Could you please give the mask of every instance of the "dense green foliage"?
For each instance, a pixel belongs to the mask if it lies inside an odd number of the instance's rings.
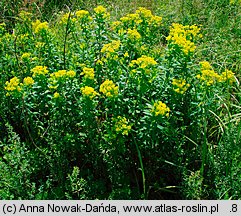
[[[26,5],[22,0],[9,5],[6,0],[0,3],[1,14],[0,27],[0,101],[0,199],[239,199],[241,195],[241,154],[240,91],[239,78],[240,60],[238,46],[240,42],[239,21],[241,4],[237,1],[137,1],[99,1],[48,1],[44,2],[32,1]]]

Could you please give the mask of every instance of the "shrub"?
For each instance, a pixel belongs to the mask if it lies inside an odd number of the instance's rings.
[[[190,199],[190,185],[195,184],[193,198],[203,198],[207,195],[205,183],[215,179],[212,175],[215,170],[210,166],[215,163],[213,157],[216,153],[212,146],[214,142],[209,135],[209,131],[216,123],[212,113],[223,105],[221,99],[226,100],[226,94],[219,94],[225,91],[232,91],[236,82],[233,71],[227,70],[218,74],[207,61],[196,63],[194,57],[197,40],[201,37],[200,28],[196,25],[186,26],[175,23],[171,26],[169,35],[163,45],[163,35],[165,31],[161,18],[145,8],[140,8],[134,13],[125,16],[116,21],[111,21],[109,12],[101,5],[94,9],[92,16],[88,11],[82,10],[59,15],[55,23],[47,23],[46,21],[34,20],[31,13],[20,12],[21,21],[17,25],[14,34],[8,34],[2,26],[1,46],[4,62],[2,63],[1,80],[4,88],[1,92],[4,102],[8,108],[4,113],[15,131],[21,135],[15,147],[23,149],[20,161],[14,159],[17,165],[26,157],[27,177],[30,186],[25,189],[24,195],[20,196],[18,191],[13,191],[5,198],[50,199],[143,199],[156,197],[169,198],[180,198],[178,188],[183,187],[183,195]],[[195,173],[188,177],[189,170]]]

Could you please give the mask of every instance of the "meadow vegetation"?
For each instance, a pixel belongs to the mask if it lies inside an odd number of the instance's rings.
[[[241,2],[237,0],[199,1],[138,0],[90,1],[53,1],[15,1],[3,0],[0,4],[0,100],[0,199],[241,199],[241,138],[241,113],[240,68]]]

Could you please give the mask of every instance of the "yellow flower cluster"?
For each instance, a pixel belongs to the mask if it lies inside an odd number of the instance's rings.
[[[152,114],[153,112],[155,116],[159,116],[159,115],[168,117],[169,115],[170,110],[169,106],[168,108],[166,104],[160,101],[156,101],[158,102],[155,102],[151,110]]]
[[[124,117],[119,116],[115,119],[112,120],[115,122],[115,127],[114,125],[115,130],[117,133],[121,133],[123,135],[128,135],[129,131],[131,130],[131,126],[129,125],[128,124],[128,120]]]
[[[23,83],[24,85],[29,86],[33,85],[34,83],[34,81],[32,77],[26,77],[25,79],[24,77]]]
[[[114,31],[115,30],[120,26],[121,26],[122,23],[119,21],[114,21],[111,23],[111,27]]]
[[[105,18],[106,18],[110,16],[110,14],[108,13],[106,8],[102,6],[96,6],[98,7],[94,8],[94,12],[98,15],[104,16],[102,17]]]
[[[210,62],[204,61],[202,62],[200,62],[201,70],[201,74],[199,74],[198,73],[197,78],[202,81],[208,86],[212,85],[216,81],[220,81],[220,77],[219,74],[218,74],[214,71],[209,63]]]
[[[53,96],[54,99],[55,97],[55,99],[60,97],[60,94],[57,92],[55,92]]]
[[[182,79],[173,79],[172,83],[173,87],[173,90],[178,93],[180,94],[184,94],[190,86],[190,84],[188,84],[187,85],[186,80]]]
[[[47,30],[48,28],[48,23],[46,22],[42,22],[39,20],[34,21],[36,22],[32,22],[32,26],[34,33],[38,33],[43,30]]]
[[[138,31],[135,29],[128,29],[127,31],[127,35],[129,39],[133,41],[138,40],[141,38],[140,32],[139,34]]]
[[[76,11],[75,14],[77,18],[81,19],[89,16],[89,12],[85,10],[78,10],[80,11]]]
[[[23,53],[21,57],[23,61],[24,60],[28,60],[30,58],[31,54],[32,53]]]
[[[143,7],[139,7],[136,11],[136,14],[138,14],[140,18],[141,17],[148,19],[152,18],[152,16],[153,16],[151,11]]]
[[[162,17],[158,16],[152,16],[151,21],[151,23],[157,26],[161,25],[162,23]]]
[[[199,79],[204,82],[208,86],[213,85],[215,81],[220,82],[228,82],[229,84],[233,84],[231,83],[235,82],[235,76],[233,72],[227,69],[220,75],[213,70],[211,65],[206,61],[202,61],[201,63],[200,61],[201,73],[202,74],[198,74],[197,77]]]
[[[113,53],[118,50],[121,44],[122,43],[118,40],[114,40],[112,41],[110,42],[112,43],[105,44],[101,50],[102,53]]]
[[[69,71],[64,70],[60,70],[51,74],[50,75],[51,78],[55,79],[59,79],[63,77],[68,78],[66,77],[72,78],[76,76],[76,72],[71,70]]]
[[[86,21],[91,21],[92,19],[92,18],[89,13],[88,11],[84,10],[79,10],[74,13],[66,13],[62,15],[60,22],[60,24],[67,24],[68,20],[70,21],[68,22],[74,23],[78,21],[79,20],[85,19],[83,20]]]
[[[117,96],[118,94],[118,86],[117,86],[112,82],[114,81],[108,80],[104,81],[100,86],[100,92],[104,94],[105,96],[110,98],[113,97]]]
[[[84,87],[83,88],[82,86],[81,91],[84,97],[88,97],[88,98],[92,99],[96,96],[99,95],[94,89],[94,88],[87,86]]]
[[[191,53],[194,52],[194,51],[196,47],[193,41],[194,40],[196,36],[202,36],[198,33],[200,32],[200,27],[199,29],[196,25],[188,26],[190,25],[184,26],[180,24],[174,23],[173,23],[171,28],[170,31],[169,35],[166,39],[171,42],[171,43],[176,44],[180,47],[185,54]]]
[[[43,48],[45,45],[45,43],[43,42],[36,42],[35,45],[36,48]]]
[[[121,18],[120,19],[121,22],[128,25],[132,25],[136,27],[141,23],[145,21],[146,23],[147,21],[148,25],[160,25],[162,22],[162,17],[153,15],[151,11],[145,8],[141,7],[139,7],[134,14],[129,14]]]
[[[215,72],[209,62],[205,61],[204,61],[200,62],[200,64],[201,74],[199,74],[196,76],[199,80],[203,82],[208,86],[209,86],[215,83],[216,82],[220,82],[224,81],[219,74]]]
[[[72,70],[69,71],[65,70],[60,70],[56,72],[55,72],[51,74],[50,73],[49,84],[50,84],[49,87],[51,89],[57,89],[59,80],[65,79],[68,78],[74,78],[76,76],[76,72]]]
[[[136,60],[132,60],[129,66],[132,67],[135,65],[137,65],[141,68],[145,68],[153,66],[157,64],[157,62],[151,57],[147,57],[149,56],[142,55],[141,57]]]
[[[95,69],[91,68],[84,67],[83,70],[84,71],[80,74],[85,76],[84,77],[84,78],[89,79],[94,79],[94,70]]]
[[[46,66],[37,66],[32,69],[31,70],[32,74],[33,72],[33,77],[35,77],[39,75],[45,75],[50,71],[48,71]]]
[[[32,13],[22,10],[21,12],[20,10],[19,16],[22,20],[27,21],[27,20],[31,20],[32,14]]]
[[[16,91],[21,91],[21,87],[19,86],[20,82],[20,80],[16,77],[12,77],[14,78],[10,79],[10,81],[8,81],[5,83],[6,87],[5,85],[5,90],[9,91],[13,91],[18,90]],[[9,95],[8,93],[7,96]]]
[[[229,82],[227,83],[232,84],[234,81],[235,83],[235,76],[233,72],[229,70],[226,69],[220,76],[220,81],[223,82]]]
[[[5,90],[9,91],[13,91],[17,90],[19,92],[23,89],[20,87],[24,85],[27,86],[32,86],[34,83],[34,81],[32,77],[26,77],[23,79],[23,83],[20,83],[20,82],[19,78],[15,77],[13,77],[13,78],[6,82],[5,84],[6,86],[5,85]],[[6,96],[8,96],[11,94],[7,93]]]
[[[202,70],[212,70],[212,67],[208,61],[203,61],[199,63]]]
[[[133,23],[137,25],[141,23],[142,21],[139,16],[138,14],[129,14],[125,16],[121,18],[120,17],[120,21],[124,23]]]

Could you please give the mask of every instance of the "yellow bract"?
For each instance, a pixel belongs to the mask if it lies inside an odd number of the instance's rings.
[[[104,81],[100,86],[100,92],[104,94],[106,97],[110,97],[110,98],[118,95],[118,86],[117,86],[112,82],[114,81],[108,80]]]
[[[112,41],[110,42],[112,43],[105,44],[101,50],[102,53],[112,53],[118,50],[121,44],[122,43],[118,40],[114,40]]]
[[[155,102],[151,110],[152,114],[153,112],[155,116],[159,116],[159,115],[168,117],[169,115],[170,110],[169,106],[168,108],[166,104],[160,101],[156,101],[158,102]]]
[[[60,94],[57,92],[55,92],[53,96],[54,99],[55,97],[55,99],[60,97]]]
[[[127,15],[121,18],[120,17],[120,21],[124,24],[131,25],[136,28],[137,28],[139,24],[146,22],[149,24],[147,25],[155,26],[159,26],[162,22],[162,17],[154,15],[153,15],[151,11],[145,8],[141,7],[139,7],[136,11],[136,13],[130,14]]]
[[[208,61],[203,61],[199,63],[201,67],[202,70],[212,70],[212,67]]]
[[[21,60],[26,60],[30,58],[31,54],[32,53],[23,53],[21,57],[23,59]]]
[[[114,30],[120,26],[121,26],[121,22],[119,21],[115,21],[111,23],[111,26],[113,30]]]
[[[32,77],[26,77],[25,79],[24,77],[23,83],[24,85],[29,86],[34,84],[34,81]]]
[[[153,16],[151,11],[143,7],[139,7],[136,11],[136,15],[137,14],[140,16],[149,19],[147,18],[152,18]]]
[[[184,94],[190,86],[190,84],[188,84],[187,85],[186,80],[182,79],[173,79],[172,83],[173,87],[173,90],[178,93],[180,94]]]
[[[116,132],[119,133],[121,133],[123,135],[128,135],[129,131],[131,130],[131,126],[129,125],[128,124],[128,120],[124,117],[118,116],[118,117],[113,119],[113,120],[115,123],[114,127]]]
[[[136,65],[137,65],[141,68],[145,68],[156,65],[157,63],[154,59],[154,58],[146,56],[147,55],[142,55],[141,57],[136,60],[132,60],[130,64],[130,67],[132,67]]]
[[[220,76],[220,81],[223,82],[229,82],[227,83],[232,84],[234,81],[235,83],[235,76],[233,72],[229,70],[226,69]]]
[[[41,31],[42,30],[47,30],[48,28],[48,23],[46,22],[42,22],[39,20],[34,21],[36,22],[32,22],[32,26],[34,33],[37,33]]]
[[[81,74],[82,76],[83,74],[85,78],[90,79],[94,79],[94,69],[93,68],[89,68],[85,67],[84,66],[83,71]]]
[[[217,81],[219,82],[221,81],[220,77],[221,79],[220,75],[213,70],[211,65],[206,61],[202,61],[201,63],[200,61],[201,73],[196,76],[199,80],[203,82],[208,86],[212,85],[213,84]]]
[[[10,79],[10,81],[8,81],[5,83],[6,87],[5,85],[5,90],[10,91],[15,91],[13,90],[21,91],[21,87],[19,86],[20,82],[20,80],[16,77],[12,77],[14,78]]]
[[[48,71],[46,66],[38,66],[34,67],[32,70],[31,68],[31,72],[33,72],[33,77],[35,77],[39,75],[45,75],[50,71]]]
[[[106,8],[102,6],[96,6],[98,7],[94,8],[94,11],[97,15],[101,15],[105,18],[110,16],[110,14],[108,13]]]
[[[142,37],[141,36],[136,29],[128,29],[127,31],[127,35],[129,39],[133,41],[138,40]]]
[[[76,22],[77,19],[73,17],[75,15],[72,13],[65,13],[67,14],[63,14],[61,18],[60,24],[67,24],[68,21],[73,22],[73,23]]]
[[[84,96],[89,98],[92,99],[96,96],[99,95],[94,89],[94,88],[87,86],[84,87],[83,88],[82,86],[81,91],[83,95]]]
[[[120,17],[120,21],[124,23],[132,23],[136,24],[136,25],[141,23],[142,21],[139,16],[138,14],[129,14],[125,16],[121,18]]]
[[[89,12],[85,10],[80,10],[75,12],[76,17],[81,19],[82,18],[87,17],[89,14]]]
[[[75,72],[71,70],[72,71],[60,70],[56,72],[55,72],[50,75],[50,77],[55,79],[59,79],[63,77],[68,77],[72,78],[76,76],[76,72]]]
[[[196,36],[202,36],[198,33],[200,32],[200,27],[199,29],[196,25],[188,26],[190,25],[184,26],[180,24],[174,23],[173,23],[171,28],[170,31],[169,35],[166,39],[170,41],[171,43],[176,44],[180,47],[185,54],[191,53],[194,52],[194,51],[196,47],[193,41],[194,40]]]
[[[32,13],[25,11],[21,10],[23,11],[20,11],[19,16],[23,21],[30,21],[32,16]]]

